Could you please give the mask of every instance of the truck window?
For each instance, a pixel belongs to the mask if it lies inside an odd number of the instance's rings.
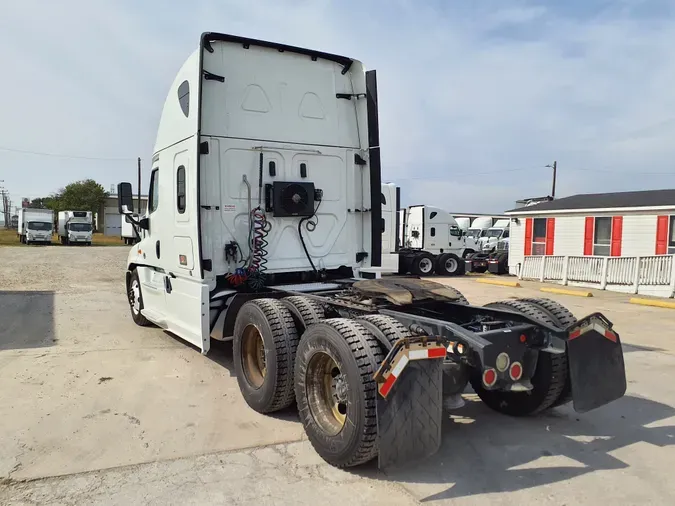
[[[435,232],[435,227],[431,227],[430,232],[431,237],[435,237],[436,231]]]
[[[450,235],[453,236],[457,237],[461,237],[462,234],[461,229],[457,228],[458,227],[451,226],[450,229]]]
[[[386,198],[384,194],[382,192],[381,197],[381,203],[384,207],[387,203]]]
[[[182,82],[177,91],[179,103],[182,111],[187,118],[189,115],[189,94],[190,90],[189,87],[189,83],[187,80]]]
[[[159,193],[159,170],[160,169],[156,168],[152,170],[150,185],[149,209],[149,213],[153,212],[157,209],[158,205]]]
[[[185,167],[181,165],[177,170],[176,181],[177,203],[177,209],[180,214],[182,214],[185,212],[186,204],[186,195],[185,172]]]
[[[505,229],[503,233],[502,238],[508,238],[509,236],[509,229]]]

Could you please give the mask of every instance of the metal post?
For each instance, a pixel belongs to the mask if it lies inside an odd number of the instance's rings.
[[[141,159],[142,158],[138,157],[138,188],[138,211],[137,209],[138,216],[141,216],[141,163]]]
[[[670,285],[669,283],[670,290],[669,297],[671,298],[675,297],[675,256],[670,256],[671,266],[670,281]]]
[[[569,285],[568,284],[568,278],[569,260],[569,256],[565,256],[564,259],[562,281],[563,286]]]
[[[557,162],[558,161],[554,161],[553,164],[553,173],[552,192],[551,197],[555,199],[556,182]]]

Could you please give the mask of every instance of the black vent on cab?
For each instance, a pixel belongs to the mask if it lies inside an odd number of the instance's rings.
[[[272,186],[267,185],[266,198],[266,209],[272,211],[274,217],[312,216],[314,212],[315,200],[315,192],[314,183],[302,182],[274,182]]]

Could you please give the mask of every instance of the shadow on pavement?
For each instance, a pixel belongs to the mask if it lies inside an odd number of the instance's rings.
[[[625,469],[630,465],[609,453],[639,442],[645,442],[662,447],[675,444],[675,426],[649,428],[645,426],[675,415],[675,409],[671,406],[634,396],[626,396],[598,410],[581,415],[576,414],[569,405],[539,417],[515,419],[491,411],[479,401],[475,395],[466,395],[466,407],[451,414],[445,414],[442,447],[436,455],[421,462],[407,464],[396,470],[388,470],[384,473],[387,480],[415,484],[443,485],[444,490],[418,499],[424,502],[463,497],[486,493],[515,491],[567,480],[599,470]],[[438,486],[428,488],[437,490]]]
[[[54,315],[54,291],[0,291],[0,350],[32,349],[53,346],[55,342]]]

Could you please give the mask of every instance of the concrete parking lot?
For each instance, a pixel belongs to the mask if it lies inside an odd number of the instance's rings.
[[[478,284],[471,276],[441,280],[459,288],[474,305],[512,297],[548,296],[565,304],[578,316],[600,310],[613,321],[623,340],[629,386],[625,398],[583,416],[564,406],[536,419],[513,419],[493,413],[468,392],[464,409],[445,415],[442,449],[436,456],[397,472],[380,473],[373,464],[351,471],[339,471],[323,463],[303,437],[303,430],[293,409],[271,416],[258,415],[246,406],[237,389],[230,344],[216,344],[208,357],[158,329],[136,327],[131,320],[124,293],[125,248],[35,248],[0,248],[0,500],[0,504],[415,504],[423,501],[438,504],[596,504],[600,502],[627,504],[669,504],[675,495],[671,469],[675,468],[675,353],[675,310],[633,306],[625,295],[599,292],[589,299],[542,294],[537,283],[524,283],[521,289]]]

